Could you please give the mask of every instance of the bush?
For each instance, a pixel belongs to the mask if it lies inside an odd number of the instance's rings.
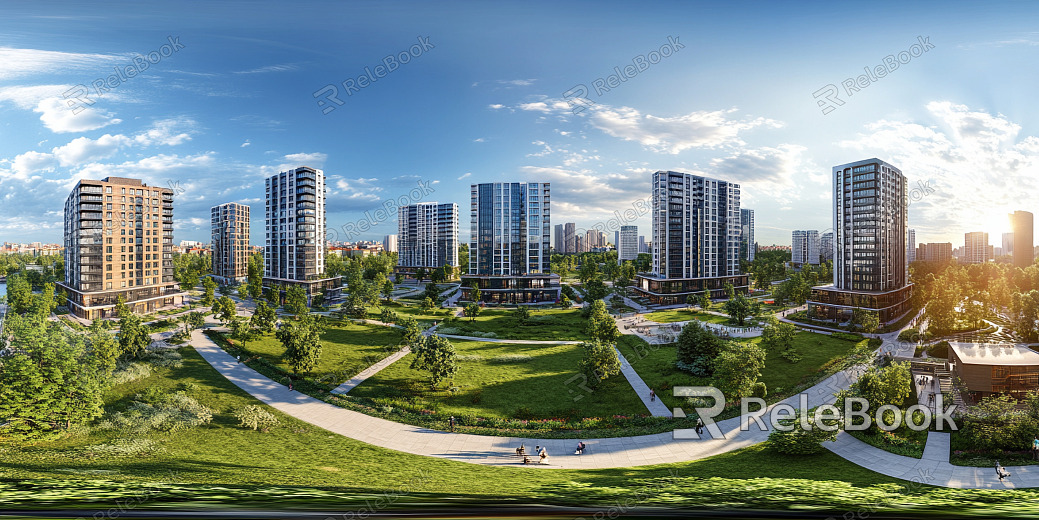
[[[848,341],[852,341],[857,342],[863,340],[864,338],[862,335],[853,333],[837,332],[831,333],[831,337]]]
[[[948,358],[948,353],[950,346],[949,341],[941,341],[941,342],[928,346],[926,349],[929,357]]]
[[[125,412],[116,412],[101,422],[100,427],[104,429],[114,429],[138,433],[142,433],[153,430],[173,433],[209,423],[212,419],[213,411],[182,392],[177,392],[154,405],[144,402],[136,401],[129,406]]]
[[[753,397],[763,398],[767,397],[767,385],[763,382],[757,382],[754,386],[752,392]]]
[[[149,351],[142,359],[160,368],[180,369],[183,365],[183,360],[182,356],[178,351],[169,349],[165,350]]]
[[[529,362],[533,359],[532,356],[519,354],[507,354],[493,357],[489,359],[489,363],[500,364],[524,363]]]
[[[883,340],[879,338],[872,338],[868,340],[868,345],[871,349],[875,349],[881,347],[883,344]]]
[[[710,375],[713,371],[713,364],[710,359],[703,357],[699,357],[694,359],[691,363],[687,363],[680,361],[675,361],[675,367],[698,377],[705,377]]]
[[[238,410],[233,414],[239,421],[239,425],[243,427],[250,428],[255,431],[261,428],[267,428],[275,426],[279,423],[278,419],[264,408],[258,405],[249,405]]]
[[[826,451],[821,442],[835,440],[838,432],[838,419],[825,418],[820,421],[829,427],[833,427],[833,431],[826,431],[818,427],[814,414],[814,409],[805,412],[799,410],[795,413],[797,418],[778,420],[780,426],[793,426],[789,431],[783,431],[778,428],[773,429],[770,433],[767,442],[769,447],[781,453],[792,455],[808,455],[820,453]],[[803,417],[809,425],[809,429],[804,429],[801,423]]]
[[[537,416],[530,408],[526,406],[522,406],[515,411],[513,415],[516,419],[527,420],[533,419]]]
[[[111,382],[114,386],[128,383],[149,377],[152,373],[151,365],[138,361],[128,362],[124,361],[120,361],[117,366],[111,377]]]

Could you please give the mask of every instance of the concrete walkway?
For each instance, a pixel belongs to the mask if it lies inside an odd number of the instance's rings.
[[[659,417],[672,417],[672,411],[658,399],[650,396],[651,389],[649,387],[632,367],[631,365],[619,350],[615,347],[621,366],[621,372],[652,415]]]
[[[203,358],[230,381],[263,402],[289,415],[332,432],[381,447],[409,453],[483,465],[524,466],[514,452],[522,443],[531,454],[535,445],[545,446],[549,456],[546,465],[534,464],[531,468],[561,468],[578,469],[615,468],[690,461],[751,446],[766,440],[768,432],[751,423],[746,431],[740,429],[740,418],[728,419],[707,430],[715,435],[702,439],[675,439],[671,432],[644,436],[594,439],[582,439],[588,446],[584,455],[573,455],[578,439],[548,439],[484,436],[444,432],[385,420],[335,406],[297,392],[291,392],[284,386],[261,375],[223,351],[199,331],[193,331],[192,343]],[[850,383],[849,374],[842,371],[805,392],[808,406],[816,406],[831,401],[834,389],[846,387]],[[787,399],[797,406],[796,398]],[[750,415],[762,416],[763,411]]]
[[[385,368],[410,353],[410,347],[405,346],[400,350],[370,366],[361,372],[332,390],[331,393],[340,394],[346,394],[355,387]]]

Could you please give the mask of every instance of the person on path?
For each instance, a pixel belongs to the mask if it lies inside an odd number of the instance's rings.
[[[290,392],[293,391],[293,383],[291,379],[290,379],[288,383],[288,389]]]
[[[543,447],[540,453],[539,458],[540,458],[539,462],[540,464],[544,464],[546,459],[547,459],[547,452]]]
[[[652,389],[650,392],[651,403],[655,401],[655,393]]]
[[[704,423],[703,423],[702,419],[698,417],[697,420],[696,427],[695,425],[695,430],[698,435],[701,435],[703,432]]]
[[[1039,460],[1039,436],[1035,436],[1032,445],[1032,450],[1033,460]]]
[[[237,359],[238,364],[241,364],[241,355],[239,355],[238,354]]]
[[[453,432],[455,428],[455,418],[452,416],[450,416],[449,421],[450,431]]]

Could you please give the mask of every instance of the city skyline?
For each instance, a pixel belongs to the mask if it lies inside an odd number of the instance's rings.
[[[968,34],[929,7],[900,5],[896,21],[877,12],[857,13],[855,18],[877,28],[869,35],[849,34],[845,45],[835,49],[817,29],[848,9],[842,6],[822,12],[810,6],[758,6],[748,14],[669,2],[666,22],[623,3],[577,27],[564,20],[540,24],[531,34],[520,29],[543,11],[536,5],[517,7],[501,29],[510,37],[473,46],[487,13],[450,2],[439,8],[446,16],[430,18],[428,8],[403,11],[390,5],[364,4],[368,30],[314,31],[304,39],[268,32],[265,17],[205,3],[152,15],[134,4],[98,7],[59,2],[64,17],[47,19],[49,35],[37,32],[40,15],[30,7],[7,9],[8,32],[0,38],[0,108],[9,129],[0,147],[0,200],[22,210],[0,217],[0,241],[60,243],[62,196],[80,179],[123,175],[173,189],[178,200],[177,239],[206,240],[209,208],[220,203],[263,204],[262,180],[282,170],[307,165],[329,174],[329,228],[338,232],[423,183],[436,192],[422,197],[465,205],[467,183],[533,179],[555,183],[557,220],[589,228],[649,198],[651,171],[674,170],[730,179],[743,185],[745,204],[756,209],[758,244],[785,244],[793,229],[827,229],[830,201],[827,166],[860,157],[885,157],[906,171],[911,198],[909,221],[921,242],[943,242],[979,227],[993,238],[1010,229],[1005,216],[1015,210],[1036,212],[1038,152],[1030,144],[1039,133],[1024,86],[1035,81],[1039,71],[1019,71],[1021,81],[998,82],[1004,64],[1026,62],[1037,51],[1030,16],[995,10],[977,11]],[[845,80],[915,44],[923,53],[866,88],[846,92]],[[259,10],[283,22],[318,27],[353,16],[313,16],[318,9],[297,11],[266,3]],[[596,81],[666,45],[670,55],[607,91]],[[347,96],[342,85],[400,53],[418,54],[386,76]],[[835,84],[842,104],[824,115],[813,93]],[[355,239],[379,239],[395,229],[395,219],[385,217]],[[156,58],[138,77],[111,75],[140,56]],[[115,32],[83,31],[98,12],[125,30]],[[344,104],[319,106],[321,89],[336,84]],[[778,9],[793,14],[781,32],[800,37],[772,39]],[[790,59],[775,64],[754,45],[742,45],[747,37]],[[451,118],[459,123],[437,132],[415,122]],[[82,107],[63,96],[79,84],[89,89]],[[589,104],[573,106],[572,89],[586,86]],[[323,4],[323,11],[349,15],[354,6]],[[779,66],[793,79],[782,86],[770,80]],[[650,229],[646,213],[623,223]],[[467,242],[468,216],[462,213],[460,240]],[[259,220],[252,222],[252,237],[263,236]],[[731,63],[742,63],[738,75],[727,71]],[[696,85],[691,96],[676,85]]]

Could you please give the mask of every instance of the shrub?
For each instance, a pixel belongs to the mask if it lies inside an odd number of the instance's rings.
[[[763,382],[756,382],[752,390],[752,396],[754,397],[763,398],[767,397],[767,385]]]
[[[493,357],[488,360],[492,363],[499,364],[526,363],[532,360],[532,356],[519,354],[507,354]]]
[[[182,356],[177,350],[165,350],[150,351],[144,356],[144,360],[160,368],[168,368],[177,369],[183,367],[183,360]]]
[[[833,431],[827,431],[819,428],[813,410],[806,411],[797,410],[796,418],[779,420],[779,426],[793,426],[789,431],[783,431],[777,427],[770,432],[767,442],[768,446],[782,453],[792,455],[809,455],[827,451],[821,444],[825,441],[832,441],[836,439],[838,429],[837,425],[839,420],[834,418],[824,418],[819,421],[829,427],[833,427]],[[809,427],[808,429],[803,429],[802,420],[806,421]]]
[[[124,361],[120,361],[117,366],[111,377],[111,381],[113,385],[119,385],[128,383],[149,377],[152,373],[151,365],[138,361],[128,362]]]
[[[950,345],[948,341],[942,341],[940,342],[929,346],[926,348],[929,357],[946,358],[948,357],[948,352]]]
[[[859,334],[840,332],[835,332],[831,334],[831,337],[844,340],[857,342],[862,340],[865,338]]]
[[[278,419],[264,408],[258,405],[249,405],[238,410],[233,414],[239,421],[239,425],[243,427],[250,428],[255,431],[261,428],[267,428],[275,426],[279,423]]]
[[[883,340],[879,338],[872,338],[870,339],[869,339],[867,344],[871,349],[875,349],[881,347],[883,344]]]
[[[102,421],[100,427],[104,429],[113,429],[141,433],[153,430],[173,433],[209,423],[212,419],[213,411],[182,392],[177,392],[154,405],[144,402],[136,401],[128,407],[126,411],[113,413],[107,419]]]
[[[527,420],[533,419],[536,415],[530,408],[526,406],[521,407],[517,408],[513,415],[516,419]]]

